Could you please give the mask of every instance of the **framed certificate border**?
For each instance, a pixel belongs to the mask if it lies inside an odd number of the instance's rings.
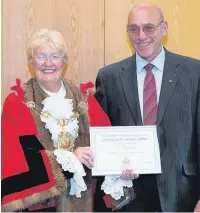
[[[90,127],[90,139],[91,147],[93,151],[94,155],[95,164],[92,170],[92,175],[94,176],[117,175],[121,175],[122,170],[123,166],[131,162],[127,167],[127,169],[132,169],[135,173],[142,174],[150,174],[161,173],[160,153],[157,135],[156,126],[118,126],[116,127]],[[131,145],[130,150],[126,147],[119,148],[119,145],[124,146],[128,140],[128,145]],[[126,142],[124,143],[122,142],[118,143],[119,137]],[[130,151],[134,149],[134,153]],[[128,150],[126,154],[126,149]],[[132,146],[134,143],[134,147]]]

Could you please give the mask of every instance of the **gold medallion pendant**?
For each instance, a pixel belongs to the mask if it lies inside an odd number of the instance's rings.
[[[28,109],[29,108],[34,112],[47,120],[47,121],[44,120],[43,122],[47,123],[48,121],[53,122],[60,127],[61,127],[61,130],[57,137],[56,141],[54,141],[54,144],[55,148],[59,149],[63,149],[69,151],[73,151],[75,140],[77,138],[78,134],[78,129],[75,129],[75,131],[74,135],[70,133],[67,131],[68,125],[79,118],[82,113],[83,115],[86,111],[87,113],[87,96],[86,98],[86,102],[82,101],[80,102],[75,110],[72,110],[73,114],[69,117],[64,117],[66,116],[61,117],[57,117],[53,115],[52,114],[50,111],[46,110],[44,111],[32,101],[23,102],[27,105]]]
[[[58,149],[63,149],[69,151],[73,151],[74,143],[74,139],[75,139],[70,133],[66,132],[61,132],[58,136],[58,145],[57,143]]]

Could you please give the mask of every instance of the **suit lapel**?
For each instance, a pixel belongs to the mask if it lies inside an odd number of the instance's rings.
[[[141,111],[140,108],[138,93],[137,79],[136,68],[136,59],[134,54],[133,56],[129,58],[129,60],[121,64],[122,69],[120,73],[120,77],[122,85],[127,102],[127,103],[129,107],[136,124],[137,125],[142,125]]]
[[[163,74],[162,84],[160,94],[159,102],[158,107],[158,111],[157,124],[158,126],[162,119],[168,103],[172,95],[178,79],[181,72],[181,67],[179,61],[175,58],[173,54],[169,52],[165,49],[165,54],[166,52],[165,58],[165,62]]]

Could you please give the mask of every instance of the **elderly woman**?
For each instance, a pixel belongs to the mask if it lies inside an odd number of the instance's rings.
[[[87,95],[82,94],[78,88],[71,82],[61,77],[67,61],[67,55],[66,46],[63,38],[60,33],[52,30],[42,29],[33,35],[29,42],[27,51],[29,64],[35,76],[21,87],[20,80],[17,80],[17,85],[12,88],[13,92],[5,100],[2,116],[2,205],[2,211],[83,211],[81,212],[91,211],[92,207],[91,190],[91,174],[90,170],[93,165],[93,158],[89,142],[89,123],[87,107]]]

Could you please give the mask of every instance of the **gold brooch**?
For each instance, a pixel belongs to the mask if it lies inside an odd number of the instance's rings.
[[[61,132],[58,136],[58,145],[57,145],[59,149],[63,149],[65,150],[72,151],[74,146],[74,139],[75,139],[70,133],[66,132]]]

